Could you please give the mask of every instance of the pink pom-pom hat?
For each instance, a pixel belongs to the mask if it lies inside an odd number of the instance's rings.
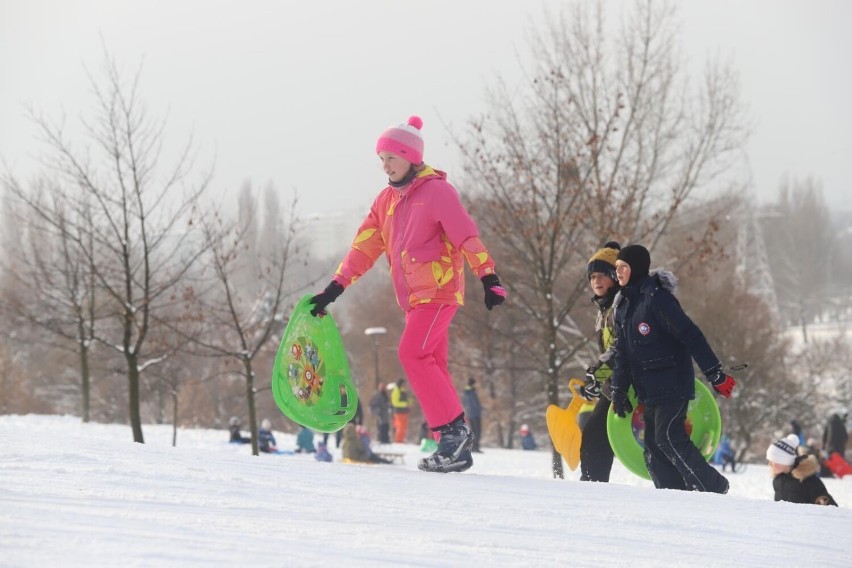
[[[422,164],[423,158],[424,141],[420,132],[424,121],[418,116],[411,116],[406,123],[386,129],[380,136],[376,145],[376,153],[388,151],[416,165]]]

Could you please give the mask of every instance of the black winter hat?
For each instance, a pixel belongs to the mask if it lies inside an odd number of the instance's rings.
[[[631,275],[627,285],[635,283],[649,274],[650,266],[650,253],[643,245],[634,244],[623,247],[616,258],[626,263],[631,267]]]

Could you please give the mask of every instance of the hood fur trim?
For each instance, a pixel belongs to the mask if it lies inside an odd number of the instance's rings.
[[[815,456],[807,454],[791,472],[792,476],[801,482],[807,478],[819,473],[820,467]]]
[[[677,278],[672,271],[661,268],[657,268],[650,271],[649,275],[657,280],[657,281],[662,288],[674,295],[677,289]]]

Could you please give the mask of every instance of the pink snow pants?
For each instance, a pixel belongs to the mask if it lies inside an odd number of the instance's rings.
[[[417,398],[429,427],[434,429],[448,424],[461,415],[463,411],[458,395],[453,385],[447,363],[449,326],[458,308],[458,305],[428,304],[421,304],[406,313],[406,324],[400,339],[398,350],[399,359],[407,375],[413,391]]]

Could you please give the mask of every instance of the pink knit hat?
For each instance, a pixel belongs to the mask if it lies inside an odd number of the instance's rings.
[[[388,151],[416,165],[422,164],[424,145],[420,130],[424,121],[418,116],[411,116],[407,123],[386,129],[380,136],[376,145],[376,152]]]

